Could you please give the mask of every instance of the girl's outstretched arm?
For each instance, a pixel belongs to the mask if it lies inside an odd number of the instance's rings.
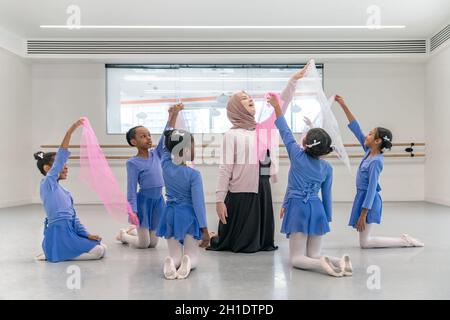
[[[347,106],[342,96],[336,95],[335,97],[335,101],[340,105],[346,116],[349,122],[350,123],[356,120],[356,119]]]
[[[298,154],[301,148],[297,143],[293,134],[291,130],[287,124],[282,112],[281,105],[276,97],[272,95],[268,98],[268,102],[273,106],[277,119],[276,118],[275,124],[279,131],[280,135],[287,150],[290,159]]]
[[[335,99],[339,104],[343,110],[349,122],[348,126],[355,136],[365,151],[367,151],[367,147],[365,145],[365,136],[360,127],[356,119],[349,109],[345,103],[343,98],[341,96],[337,95],[336,95]]]
[[[181,103],[175,105],[169,109],[169,113],[168,126],[172,128],[175,128],[176,122],[179,112],[183,110],[184,109],[184,105]]]
[[[68,149],[70,143],[71,137],[73,133],[78,128],[83,125],[83,119],[79,119],[74,123],[72,125],[68,130],[65,135],[62,142],[61,143],[60,148],[67,149]]]
[[[58,151],[56,155],[52,166],[46,175],[48,181],[57,181],[60,173],[63,169],[66,162],[70,155],[68,149],[70,142],[71,137],[74,131],[79,127],[83,125],[83,121],[84,120],[80,119],[73,123],[68,130],[65,135]]]
[[[169,108],[168,113],[169,113],[168,120],[168,121],[164,130],[165,131],[167,130],[174,129],[179,112],[184,109],[183,103],[179,103]],[[159,157],[162,158],[163,154],[163,146],[165,142],[164,132],[161,135],[160,139],[156,148]]]

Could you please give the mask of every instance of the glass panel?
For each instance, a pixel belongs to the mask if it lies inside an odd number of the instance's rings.
[[[231,127],[226,115],[226,106],[229,96],[240,90],[244,90],[252,96],[255,101],[257,122],[263,120],[269,115],[263,112],[264,94],[269,91],[281,92],[285,87],[290,76],[298,69],[300,65],[286,67],[280,65],[260,66],[202,66],[196,65],[186,66],[165,65],[167,66],[147,66],[107,67],[107,123],[108,133],[113,134],[125,133],[129,128],[138,125],[146,126],[152,134],[161,134],[167,120],[167,111],[170,106],[179,101],[183,102],[185,106],[184,116],[188,130],[194,133],[223,133]],[[319,115],[319,107],[313,96],[301,95],[296,95],[286,113],[286,118],[294,132],[301,132],[304,126],[303,117],[307,116],[312,120]]]

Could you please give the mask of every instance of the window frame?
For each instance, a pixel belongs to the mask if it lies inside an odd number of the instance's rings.
[[[125,133],[110,132],[109,116],[108,103],[109,105],[108,92],[108,69],[169,69],[171,70],[183,68],[201,69],[205,68],[218,69],[225,69],[229,68],[234,69],[292,69],[294,71],[304,67],[307,63],[289,63],[285,64],[281,63],[277,64],[235,64],[237,63],[229,64],[225,63],[217,64],[204,64],[198,63],[196,64],[105,64],[105,103],[106,135],[122,135]],[[321,70],[322,78],[322,87],[324,87],[325,69],[323,63],[316,63],[316,68]],[[203,132],[193,132],[191,133],[198,134]],[[214,135],[219,133],[210,133]],[[156,133],[154,134],[160,135],[160,133]]]

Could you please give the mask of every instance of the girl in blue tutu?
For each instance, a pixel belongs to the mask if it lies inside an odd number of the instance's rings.
[[[354,116],[346,105],[343,98],[337,95],[335,99],[344,111],[349,122],[348,126],[363,148],[365,155],[359,166],[356,181],[357,191],[350,216],[349,225],[356,229],[360,235],[360,244],[361,248],[418,247],[425,246],[422,242],[404,233],[401,237],[372,237],[371,233],[375,224],[380,224],[382,212],[382,200],[379,193],[381,190],[379,183],[379,178],[383,169],[384,161],[383,150],[392,148],[392,135],[391,131],[385,128],[379,127],[372,129],[366,137],[362,131],[357,121]]]
[[[319,128],[314,128],[308,131],[301,145],[297,143],[283,115],[281,107],[277,99],[273,96],[267,100],[274,107],[277,118],[275,124],[279,131],[288,153],[291,164],[289,172],[287,190],[279,217],[283,218],[281,232],[285,234],[289,240],[290,256],[290,261],[293,267],[302,269],[320,271],[324,272],[331,276],[340,277],[353,274],[349,256],[345,254],[341,259],[321,254],[322,236],[330,231],[329,224],[332,217],[332,202],[331,191],[333,174],[331,165],[326,161],[320,158],[328,154],[333,150],[331,146],[332,141],[327,132]],[[318,195],[320,190],[322,195],[322,201]]]
[[[209,244],[209,235],[207,227],[205,202],[201,172],[188,166],[187,162],[194,161],[194,140],[192,135],[184,130],[169,130],[164,132],[165,138],[165,143],[162,160],[162,168],[166,189],[167,206],[162,216],[158,229],[157,235],[167,239],[169,254],[164,263],[164,275],[168,280],[179,279],[185,279],[198,263],[200,247],[206,248]]]
[[[126,163],[127,173],[127,198],[133,211],[137,216],[139,220],[139,228],[122,229],[117,239],[123,243],[127,243],[141,249],[157,247],[158,239],[156,232],[162,214],[165,208],[165,202],[162,194],[162,190],[164,183],[161,167],[161,163],[164,141],[164,135],[162,135],[156,148],[152,149],[152,139],[149,130],[143,126],[137,126],[130,129],[126,134],[126,139],[129,145],[137,148],[137,155],[128,159]],[[169,118],[165,129],[174,128],[179,111],[183,108],[182,104],[177,104],[169,109]]]
[[[46,260],[50,262],[59,262],[69,260],[94,260],[101,259],[105,254],[106,246],[100,242],[102,237],[88,233],[86,229],[81,223],[76,214],[73,204],[71,193],[61,186],[59,182],[68,178],[68,170],[66,163],[70,155],[68,149],[71,137],[74,131],[83,124],[82,119],[80,119],[71,126],[67,132],[56,154],[53,152],[45,153],[40,151],[33,155],[37,161],[37,166],[41,173],[45,176],[42,180],[40,186],[40,196],[46,212],[46,217],[44,225],[44,239],[42,245],[44,253],[38,256],[38,260]]]

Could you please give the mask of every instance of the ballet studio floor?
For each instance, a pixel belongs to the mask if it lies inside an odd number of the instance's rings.
[[[373,235],[395,236],[404,233],[410,233],[425,242],[425,248],[384,249],[361,250],[358,246],[357,233],[346,226],[351,203],[336,203],[331,233],[325,237],[323,253],[338,256],[349,252],[354,268],[354,277],[333,278],[323,274],[293,269],[288,265],[288,241],[276,231],[276,241],[280,249],[275,252],[263,252],[252,254],[236,254],[225,252],[204,252],[199,267],[185,280],[168,281],[164,279],[162,272],[162,262],[167,253],[166,243],[162,240],[156,249],[141,250],[130,248],[115,241],[115,237],[120,226],[111,220],[100,205],[77,205],[79,217],[91,232],[102,235],[108,247],[107,256],[101,261],[50,263],[34,261],[34,255],[39,254],[42,235],[43,208],[37,205],[0,209],[0,299],[219,299],[223,300],[242,299],[450,299],[450,233],[447,228],[450,223],[449,207],[421,202],[396,202],[384,204],[383,223]],[[79,266],[81,278],[81,289],[68,289],[67,283],[72,265]],[[210,229],[216,230],[216,219],[213,205],[207,206]],[[379,287],[372,280],[379,274]],[[277,218],[277,231],[280,223]],[[278,212],[279,204],[274,207]]]

